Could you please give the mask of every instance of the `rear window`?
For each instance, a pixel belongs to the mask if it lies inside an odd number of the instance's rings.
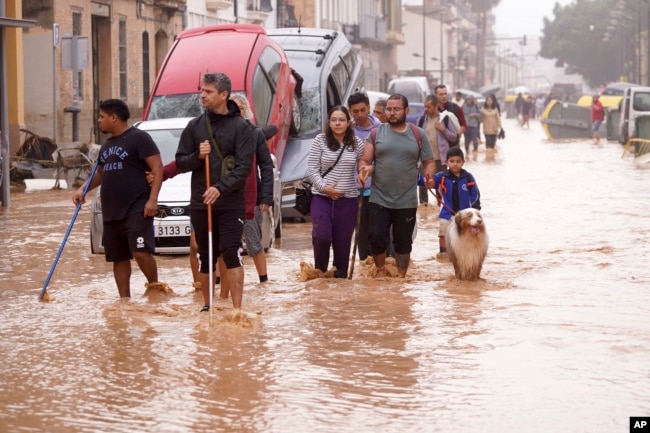
[[[633,106],[634,111],[650,111],[650,92],[636,92],[634,95]]]

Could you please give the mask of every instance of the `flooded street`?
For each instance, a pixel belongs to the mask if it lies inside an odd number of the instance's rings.
[[[209,327],[207,314],[198,314],[203,301],[194,294],[187,256],[157,256],[160,279],[172,287],[177,295],[163,300],[143,297],[145,279],[134,264],[131,301],[119,301],[111,267],[102,256],[89,254],[90,196],[80,213],[48,288],[52,303],[36,301],[75,210],[71,190],[26,193],[13,189],[10,209],[0,209],[0,351],[3,363],[0,379],[0,432],[451,432],[628,432],[629,416],[650,416],[650,269],[650,166],[636,167],[618,143],[547,142],[536,120],[527,131],[506,119],[507,140],[500,141],[496,162],[485,161],[484,147],[464,167],[477,178],[491,246],[479,282],[458,282],[449,263],[436,262],[438,219],[435,207],[419,208],[418,233],[407,278],[370,278],[371,266],[357,263],[353,280],[319,279],[299,282],[300,261],[311,262],[310,224],[285,223],[281,247],[268,251],[269,282],[259,285],[251,258],[245,257],[244,309],[258,313],[248,328],[229,323],[216,311],[214,328]]]

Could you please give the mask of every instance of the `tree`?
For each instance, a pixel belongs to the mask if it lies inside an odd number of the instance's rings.
[[[586,83],[593,87],[619,80],[619,76],[628,73],[630,62],[634,62],[634,35],[629,32],[632,26],[621,23],[614,28],[611,23],[611,14],[618,0],[577,0],[573,3],[565,6],[556,3],[553,11],[554,19],[544,18],[543,33],[539,55],[548,59],[556,59],[556,66],[565,66],[567,70],[582,75]],[[604,37],[609,32],[609,38]]]
[[[478,15],[478,21],[477,25],[480,30],[480,35],[479,42],[477,45],[477,75],[476,84],[478,88],[485,84],[485,57],[486,47],[485,45],[487,29],[487,14],[500,3],[500,0],[465,0],[466,4],[470,6],[471,10]]]

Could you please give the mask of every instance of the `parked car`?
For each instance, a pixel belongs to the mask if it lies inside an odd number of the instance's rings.
[[[363,87],[362,59],[343,33],[331,30],[310,28],[281,28],[268,30],[268,35],[282,47],[288,58],[290,66],[302,77],[300,104],[300,125],[297,132],[292,134],[288,141],[280,167],[282,187],[282,217],[305,218],[293,208],[295,201],[295,189],[300,186],[306,175],[308,154],[314,137],[325,128],[328,112],[334,105],[346,105],[349,96]]]
[[[630,138],[641,138],[650,139],[650,136],[640,136],[648,132],[643,130],[638,131],[637,119],[642,116],[650,117],[650,87],[627,87],[624,91],[620,109],[619,130],[618,142],[625,145]]]
[[[410,100],[408,105],[409,109],[409,113],[406,117],[406,120],[416,125],[418,120],[424,113],[424,103],[411,103]]]
[[[253,115],[252,121],[261,128],[274,124],[279,132],[268,141],[269,149],[276,159],[278,164],[282,165],[290,131],[296,134],[300,129],[301,114],[298,99],[300,88],[297,77],[291,69],[286,55],[281,46],[270,37],[262,26],[249,24],[222,24],[188,29],[178,35],[161,66],[146,106],[143,118],[149,120],[169,118],[194,117],[201,113],[200,91],[202,75],[208,72],[222,72],[228,75],[232,82],[232,91],[244,94],[248,99]],[[281,218],[276,218],[276,236],[281,237]],[[273,205],[279,211],[280,201]]]
[[[390,94],[384,92],[374,91],[367,91],[366,93],[368,96],[370,104],[370,110],[374,109],[374,107],[377,101],[383,99],[383,100],[387,100],[390,95]]]
[[[190,224],[189,208],[191,189],[191,172],[178,174],[174,177],[163,182],[158,199],[159,214],[154,218],[155,242],[155,252],[163,254],[189,254]],[[174,160],[181,133],[191,118],[184,118],[162,119],[140,122],[135,126],[149,133],[160,150],[162,160],[164,165]],[[91,214],[90,237],[92,253],[104,253],[102,238],[103,228],[101,201],[101,191],[99,187],[91,203]],[[267,213],[263,215],[262,230],[262,245],[266,248],[272,247],[275,231],[275,221],[280,220],[280,207],[276,206],[272,209],[273,217]],[[275,158],[272,154],[275,163],[274,174],[274,201],[279,204],[281,191],[280,179]]]
[[[409,103],[424,103],[425,98],[431,93],[427,78],[422,76],[416,76],[414,77],[401,77],[390,80],[388,87],[388,93],[390,94],[399,93],[404,95],[408,99]]]
[[[484,105],[486,97],[481,93],[467,89],[460,88],[455,90],[457,91],[455,92],[460,92],[462,95],[463,99],[467,99],[468,96],[471,96],[474,100],[475,104],[481,107]]]

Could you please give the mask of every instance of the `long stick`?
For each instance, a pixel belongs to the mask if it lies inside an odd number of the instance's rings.
[[[91,184],[98,166],[99,160],[97,160],[87,181],[83,193],[82,200],[78,203],[72,218],[56,256],[51,268],[38,297],[38,301],[42,300],[46,293],[47,287],[50,281],[60,257],[64,248],[66,242],[71,232],[72,228],[81,208],[83,200],[87,193],[90,185]]]
[[[209,265],[209,276],[208,280],[209,294],[209,319],[210,327],[213,327],[213,313],[212,309],[213,301],[213,291],[214,287],[213,278],[213,248],[212,225],[212,205],[208,203],[207,208],[208,231]],[[206,182],[206,192],[210,187],[210,172],[209,155],[206,155],[205,160]]]
[[[363,200],[365,189],[365,187],[362,187],[359,201],[358,206],[354,241],[352,255],[352,260],[349,272],[348,279],[352,279],[356,258],[356,254],[359,236],[361,216],[363,204]]]

